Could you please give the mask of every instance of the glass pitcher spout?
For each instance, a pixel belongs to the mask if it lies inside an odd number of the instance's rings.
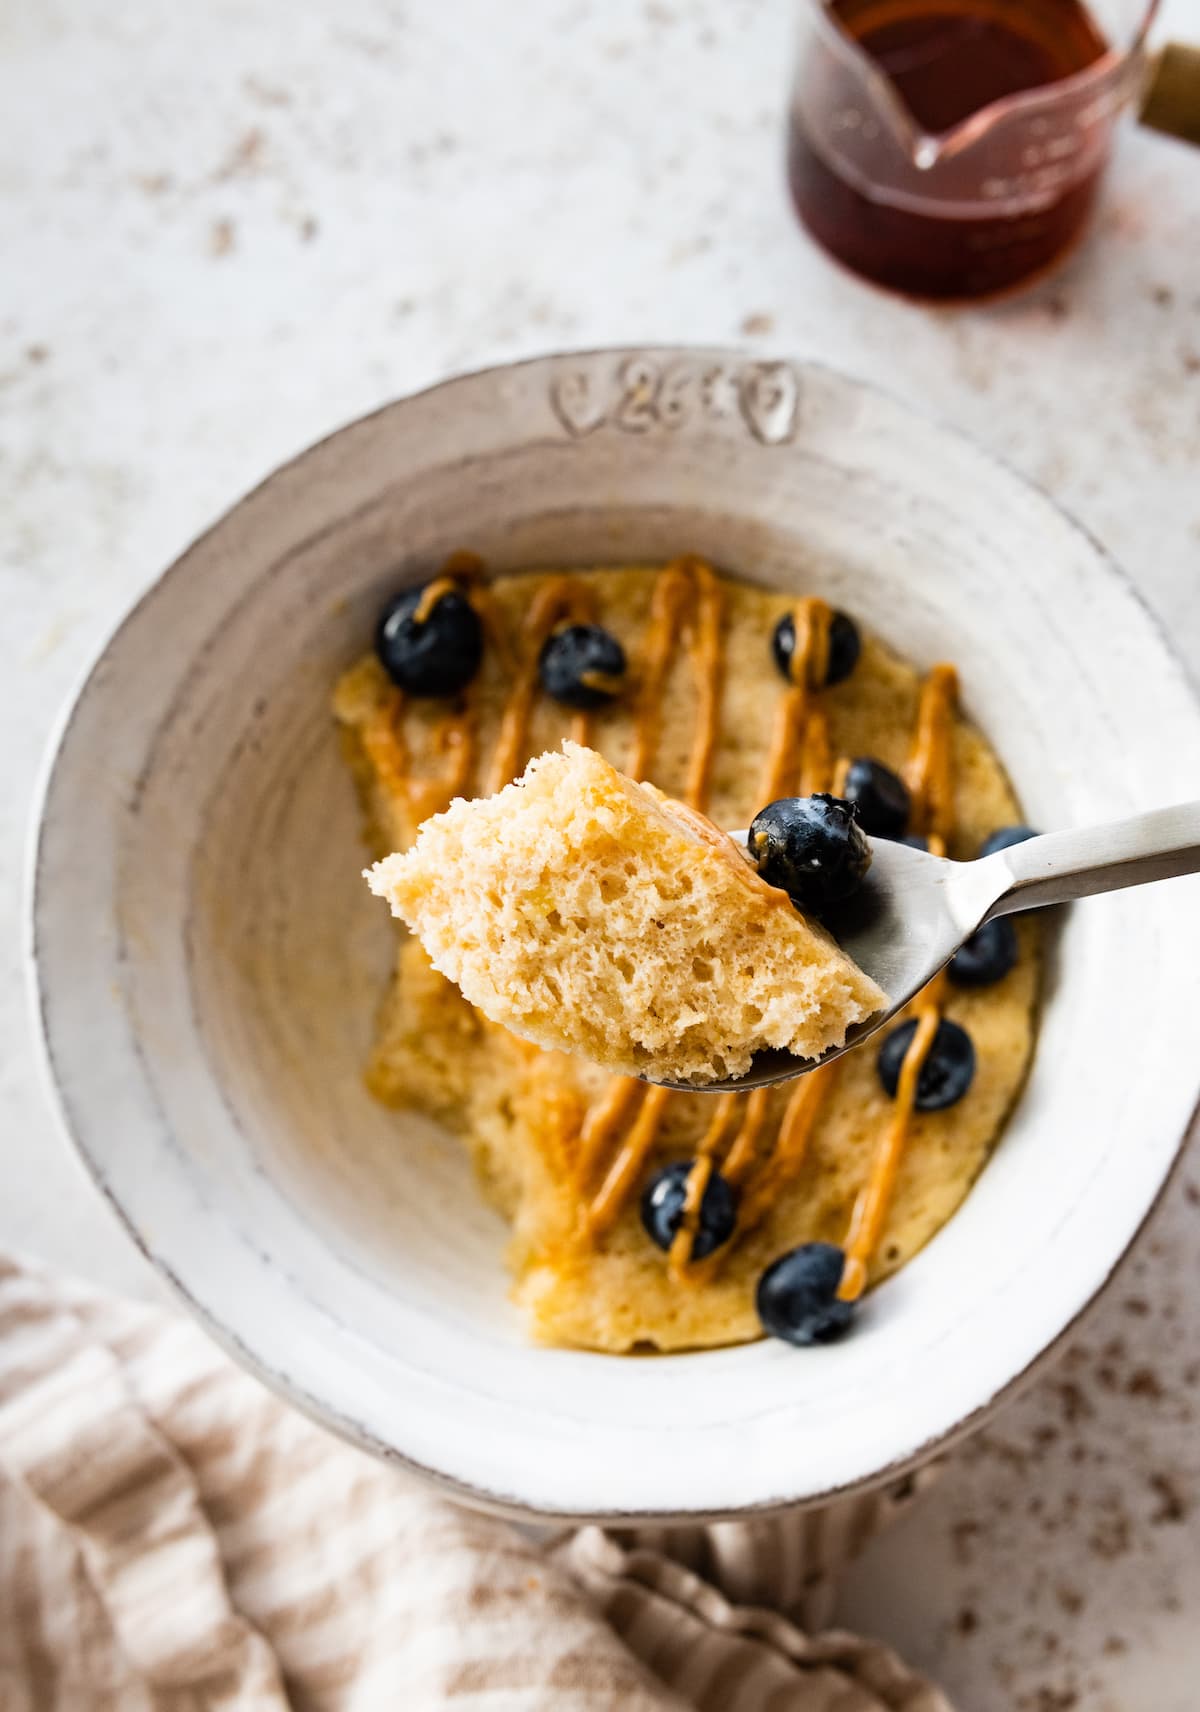
[[[858,84],[867,120],[881,125],[917,171],[927,172],[986,139],[990,131],[1015,113],[1061,102],[1075,85],[1090,98],[1124,103],[1136,88],[1144,42],[1160,0],[1102,0],[1086,7],[1077,0],[1031,0],[1014,27],[1014,8],[1002,0],[916,0],[906,9],[884,0],[802,0],[811,24],[849,81]]]

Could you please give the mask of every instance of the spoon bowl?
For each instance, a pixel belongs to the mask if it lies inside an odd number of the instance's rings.
[[[1041,835],[974,861],[956,862],[889,839],[871,838],[872,862],[860,891],[823,919],[839,946],[888,995],[888,1006],[849,1028],[842,1044],[813,1059],[801,1059],[781,1048],[758,1052],[745,1075],[704,1084],[703,1092],[745,1091],[795,1078],[852,1050],[885,1027],[953,957],[968,939],[992,917],[1200,871],[1200,802],[1157,810],[1111,825]],[[729,835],[743,852],[747,851],[747,830]],[[663,1083],[695,1091],[692,1084]]]

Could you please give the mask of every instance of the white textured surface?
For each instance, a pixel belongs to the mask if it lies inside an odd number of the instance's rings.
[[[281,16],[263,1],[164,12],[143,0],[15,0],[0,21],[0,473],[5,654],[0,943],[17,944],[22,839],[38,757],[55,710],[117,612],[199,528],[269,467],[341,421],[450,370],[557,346],[662,338],[731,340],[827,359],[942,411],[1044,484],[1115,550],[1196,668],[1200,665],[1200,161],[1162,138],[1129,135],[1094,236],[1065,271],[1027,297],[987,311],[931,313],[881,298],[828,266],[791,225],[777,165],[789,10],[779,4],[527,4],[506,10],[501,34],[479,0],[453,8],[363,0]],[[1045,1379],[856,1576],[846,1609],[936,1666],[974,1712],[1013,1706],[1192,1712],[1198,1671],[1200,1460],[1188,1404],[1200,1372],[1200,1312],[1191,1301],[1198,1216],[1184,1174],[1123,1290],[1084,1336],[1076,1368]],[[14,975],[0,996],[0,1236],[113,1283],[148,1288],[144,1272],[93,1202],[56,1136],[31,1067],[22,991]],[[1200,3],[1176,0],[1167,21],[1200,37]]]

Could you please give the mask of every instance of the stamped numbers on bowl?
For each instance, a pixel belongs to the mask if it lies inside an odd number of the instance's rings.
[[[549,390],[550,404],[567,434],[580,439],[603,427],[629,434],[644,434],[658,430],[676,431],[699,419],[737,421],[760,443],[771,446],[789,443],[796,431],[801,386],[795,369],[785,362],[710,363],[640,357],[626,358],[614,366],[604,357],[564,364],[554,373]]]

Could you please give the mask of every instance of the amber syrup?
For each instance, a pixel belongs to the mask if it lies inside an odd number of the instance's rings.
[[[871,197],[842,178],[805,129],[803,116],[793,116],[789,140],[789,174],[795,205],[805,225],[825,248],[856,272],[892,289],[926,298],[967,298],[1000,292],[1044,269],[1071,245],[1086,221],[1104,162],[1103,156],[1048,204],[1020,213],[964,215],[948,211],[914,212]],[[831,0],[830,11],[863,51],[882,68],[923,131],[943,133],[996,100],[1053,83],[1084,69],[1106,53],[1108,45],[1080,0]]]

